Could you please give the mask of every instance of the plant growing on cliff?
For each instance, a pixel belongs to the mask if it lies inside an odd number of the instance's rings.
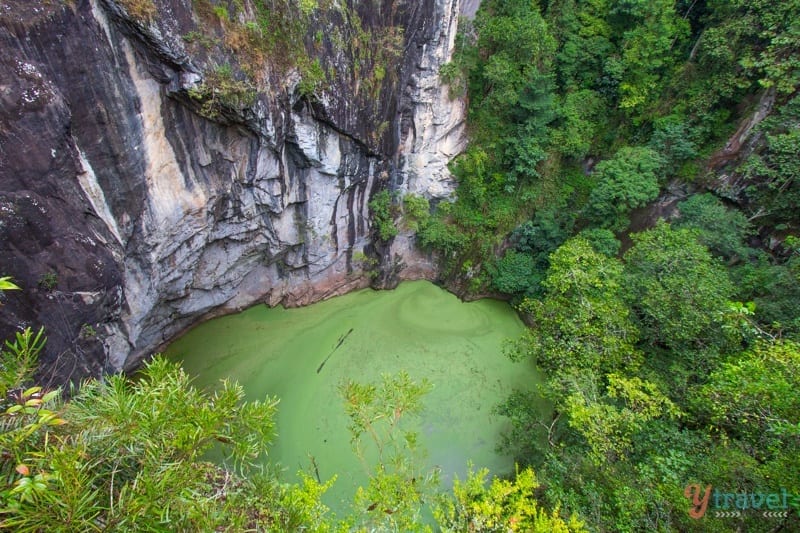
[[[376,194],[368,204],[373,218],[373,225],[379,238],[383,241],[388,241],[397,235],[398,231],[394,221],[395,211],[390,193],[386,190],[382,190]]]
[[[13,341],[7,339],[0,349],[0,405],[8,400],[10,391],[16,388],[28,385],[37,366],[38,357],[46,342],[43,327],[34,334],[31,328],[26,328],[22,331],[16,333]]]
[[[376,279],[380,274],[378,267],[379,263],[378,259],[367,255],[361,250],[353,252],[352,257],[352,265],[354,269],[361,269],[372,280]]]
[[[7,290],[19,290],[19,288],[12,280],[11,276],[0,277],[0,292]]]
[[[201,84],[189,90],[189,96],[200,103],[200,114],[212,119],[219,119],[224,113],[225,109],[239,110],[251,106],[255,103],[257,95],[255,87],[245,79],[238,79],[234,74],[233,69],[229,64],[218,66],[206,73],[204,80]]]
[[[153,0],[119,0],[119,2],[126,10],[128,14],[141,21],[151,21],[158,11]]]
[[[79,338],[86,340],[93,339],[97,336],[97,332],[94,327],[90,324],[85,323],[81,326],[80,331]]]
[[[52,271],[49,271],[41,275],[39,279],[38,284],[39,288],[47,291],[51,291],[57,287],[58,283],[58,277],[56,272]]]
[[[430,207],[429,202],[426,198],[412,194],[407,194],[403,197],[402,208],[404,223],[408,230],[416,233],[428,224],[430,217]]]
[[[326,79],[325,72],[320,63],[319,59],[312,60],[308,59],[299,63],[298,68],[301,78],[297,86],[297,91],[300,96],[309,97],[313,97]]]

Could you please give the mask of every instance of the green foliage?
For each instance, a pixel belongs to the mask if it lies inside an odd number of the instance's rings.
[[[621,55],[622,74],[619,81],[619,108],[633,112],[639,112],[652,100],[657,91],[660,79],[674,61],[674,57],[670,52],[676,43],[688,35],[688,25],[675,11],[675,2],[668,0],[657,0],[648,2],[620,2],[610,9],[612,29],[617,34],[621,31],[622,39],[619,44]]]
[[[191,44],[196,43],[203,47],[204,49],[209,50],[219,42],[211,37],[199,31],[191,31],[182,36],[182,39],[187,43]]]
[[[630,318],[628,309],[622,297],[622,265],[616,260],[596,252],[586,240],[580,237],[573,237],[552,254],[550,268],[543,284],[546,293],[541,300],[526,299],[521,306],[522,311],[529,314],[534,326],[514,347],[515,357],[532,356],[540,368],[552,372],[559,370],[576,369],[609,372],[627,366],[635,366],[640,357],[635,347],[639,335]]]
[[[663,161],[655,151],[642,147],[624,147],[617,152],[613,158],[599,163],[596,167],[597,185],[591,193],[588,206],[590,218],[599,224],[613,230],[623,230],[628,224],[627,215],[631,210],[645,205],[657,197],[660,189],[659,183]]]
[[[608,384],[604,393],[600,393],[596,384],[589,379],[580,379],[581,386],[572,387],[573,391],[565,398],[564,407],[571,428],[582,435],[587,441],[590,460],[598,467],[605,463],[625,460],[633,446],[633,437],[649,421],[662,416],[673,417],[678,416],[678,408],[652,383],[646,382],[637,377],[627,378],[617,374],[610,374],[606,376]]]
[[[0,278],[0,292],[8,290],[19,290],[19,288],[12,280],[11,276],[4,276]]]
[[[654,131],[650,141],[649,147],[659,153],[664,160],[666,172],[671,175],[678,173],[684,163],[698,156],[696,144],[693,139],[696,135],[695,131],[690,127],[685,119],[679,115],[671,115],[654,120]]]
[[[94,327],[90,324],[82,324],[80,331],[80,337],[84,339],[91,339],[96,337],[97,333]]]
[[[379,265],[378,259],[373,257],[368,256],[362,251],[357,251],[353,253],[352,258],[353,268],[357,269],[360,268],[369,275],[373,279],[379,275],[377,268]]]
[[[537,263],[544,271],[549,263],[549,255],[554,251],[569,237],[573,224],[573,218],[565,211],[564,206],[557,206],[550,208],[538,210],[532,219],[518,226],[511,234],[511,241],[519,251],[529,253],[536,259]]]
[[[319,58],[312,61],[304,61],[299,64],[300,69],[301,79],[297,86],[297,91],[300,96],[311,97],[320,89],[326,78],[325,72],[320,63]]]
[[[564,98],[559,110],[561,125],[552,132],[552,145],[563,155],[575,158],[582,158],[589,153],[599,128],[598,117],[602,108],[601,96],[596,92],[586,89],[568,93]]]
[[[38,286],[42,289],[48,291],[52,291],[57,287],[58,283],[58,277],[56,272],[52,271],[45,272],[47,273],[42,274],[38,282]]]
[[[800,437],[800,397],[795,393],[800,385],[800,345],[790,341],[779,341],[772,343],[763,343],[723,364],[711,374],[707,383],[698,389],[697,398],[698,407],[709,417],[709,422],[734,437],[740,437],[751,444],[762,460],[777,453],[783,444]]]
[[[422,505],[438,483],[438,474],[437,470],[425,471],[420,465],[422,451],[419,447],[417,433],[403,427],[408,418],[418,415],[423,407],[421,399],[432,387],[428,381],[414,382],[406,372],[394,376],[384,375],[379,385],[358,383],[349,381],[340,385],[340,392],[345,401],[345,410],[350,420],[351,442],[369,477],[368,487],[359,487],[354,502],[358,527],[394,531],[422,531],[428,529],[422,525],[420,520]],[[376,456],[374,463],[368,459]]]
[[[458,196],[454,203],[445,202],[439,203],[428,224],[419,234],[421,245],[441,251],[445,270],[448,274],[467,273],[481,277],[486,264],[492,260],[506,233],[517,224],[516,213],[520,199],[505,195],[506,180],[502,174],[494,170],[492,158],[481,148],[471,148],[458,158],[452,168],[454,174],[459,183]],[[474,269],[463,268],[468,264],[475,265]]]
[[[405,227],[409,230],[416,233],[428,225],[430,218],[430,205],[426,198],[407,193],[403,198],[402,207]]]
[[[511,190],[517,181],[531,179],[539,175],[538,165],[545,159],[548,142],[546,126],[554,117],[553,83],[549,71],[556,44],[535,4],[505,0],[494,0],[483,4],[474,22],[477,38],[474,44],[463,46],[455,61],[466,70],[470,95],[470,119],[475,126],[474,134],[482,143],[496,151],[496,164],[504,169],[502,186]],[[479,61],[471,58],[482,57]]]
[[[743,347],[800,332],[800,257],[787,235],[797,235],[800,100],[797,96],[800,5],[796,1],[622,2],[575,0],[542,3],[501,0],[483,3],[473,26],[459,37],[453,63],[441,72],[453,89],[468,88],[470,149],[453,168],[459,184],[456,203],[440,205],[431,222],[427,243],[442,253],[447,277],[472,276],[479,267],[490,272],[493,288],[520,294],[546,273],[546,279],[521,306],[533,328],[510,350],[517,356],[532,355],[548,375],[542,392],[555,408],[551,420],[541,420],[540,396],[516,390],[496,411],[510,418],[512,430],[502,445],[533,466],[543,481],[542,501],[578,510],[597,531],[662,531],[695,529],[699,524],[687,516],[683,487],[695,478],[732,491],[751,491],[770,486],[797,487],[797,436],[736,417],[770,417],[770,395],[753,393],[751,409],[719,415],[752,392],[744,369],[720,388],[732,397],[716,389],[727,356],[730,365],[753,358]],[[630,212],[652,203],[666,181],[700,184],[706,170],[725,164],[730,192],[709,181],[719,196],[730,194],[730,204],[700,193],[681,203],[674,229],[664,223],[634,236],[622,267],[617,260]],[[788,367],[776,364],[768,370],[746,367],[755,377],[751,386],[766,389],[769,370],[776,374],[776,394],[789,394]],[[726,141],[758,110],[771,112],[741,148]],[[741,518],[741,528],[762,532],[772,527],[756,516]],[[531,51],[529,30],[538,31],[539,47],[526,66],[520,57]],[[707,529],[724,530],[731,523],[707,516]],[[756,234],[770,249],[751,250]],[[744,165],[734,158],[755,149]],[[797,420],[782,416],[793,432]],[[511,50],[508,42],[519,40],[521,50]],[[776,405],[797,408],[781,398]],[[578,229],[581,239],[568,239]]]
[[[538,296],[541,292],[541,282],[548,267],[550,254],[568,238],[575,219],[557,206],[536,211],[534,217],[520,225],[512,232],[509,240],[515,248],[507,251],[504,257],[489,267],[493,285],[496,289],[510,294],[526,296]]]
[[[578,234],[588,241],[595,251],[609,257],[616,257],[620,251],[621,245],[620,241],[616,238],[613,232],[604,228],[592,228],[583,230]]]
[[[264,88],[265,66],[284,76],[293,70],[301,74],[297,89],[301,96],[312,96],[322,87],[326,79],[326,72],[306,47],[304,40],[314,14],[320,7],[317,0],[255,0],[245,3],[241,0],[221,2],[217,0],[192,0],[192,5],[201,25],[183,37],[189,43],[196,43],[208,50],[218,46],[228,51],[236,60],[235,76],[229,76],[218,68],[206,73],[204,84],[189,91],[189,96],[206,103],[199,112],[212,120],[224,118],[225,110],[219,106],[238,108],[253,104],[256,94],[256,86]]]
[[[731,63],[737,62],[740,69],[739,76],[745,80],[756,80],[761,87],[774,87],[781,93],[792,93],[800,82],[800,54],[798,53],[800,38],[795,22],[800,7],[795,0],[777,3],[761,0],[754,1],[734,0],[729,2],[725,1],[715,1],[711,3],[713,16],[719,25],[712,28],[714,32],[709,38],[724,37],[728,50],[727,54],[721,53],[709,45],[709,53],[718,60],[723,59]]]
[[[545,441],[551,446],[555,446],[559,428],[557,424],[561,416],[556,410],[550,420],[543,420],[541,415],[551,409],[552,405],[547,404],[540,391],[533,391],[513,390],[504,401],[495,407],[493,413],[508,418],[510,425],[510,430],[502,434],[498,448],[514,456],[520,461],[540,463],[545,457],[547,449],[542,446]],[[538,438],[543,434],[545,438]]]
[[[796,274],[788,264],[776,264],[768,259],[765,254],[761,253],[753,260],[738,266],[731,271],[731,276],[739,290],[739,297],[747,301],[755,302],[755,315],[758,322],[786,335],[797,335],[800,331],[800,285]]]
[[[388,190],[384,189],[375,194],[368,205],[373,217],[373,226],[377,232],[377,236],[383,241],[388,241],[397,235],[398,231],[394,221],[395,215],[395,209],[392,203],[392,197]]]
[[[223,22],[230,22],[230,16],[226,7],[219,5],[218,6],[214,6],[213,10],[215,15]]]
[[[452,533],[468,531],[483,532],[578,533],[587,531],[585,524],[574,515],[566,520],[562,518],[558,507],[549,513],[540,505],[535,496],[537,490],[540,486],[532,469],[528,468],[517,472],[513,480],[494,478],[487,488],[486,483],[488,469],[482,469],[477,472],[470,469],[467,479],[463,482],[457,478],[454,482],[453,497],[445,496],[439,499],[434,514],[438,524],[444,533]]]
[[[491,271],[493,286],[498,290],[508,294],[527,294],[535,292],[541,280],[535,260],[528,254],[511,249],[506,252],[503,258],[499,260]]]
[[[796,392],[800,382],[800,346],[791,341],[760,342],[746,352],[733,356],[710,375],[707,383],[697,388],[692,403],[699,421],[719,442],[713,453],[717,463],[724,461],[722,465],[708,464],[708,481],[715,481],[712,476],[720,478],[729,486],[740,486],[750,484],[783,487],[791,494],[797,494],[800,489],[800,462],[797,458],[800,451],[800,408]],[[794,502],[793,507],[797,509],[798,502]]]
[[[750,184],[746,192],[748,197],[759,207],[753,217],[765,217],[778,223],[796,221],[796,207],[800,199],[800,129],[800,98],[796,97],[785,106],[774,120],[768,120],[761,126],[765,133],[766,142],[762,148],[750,157],[742,167],[742,171]]]
[[[717,345],[725,341],[717,318],[732,294],[733,289],[723,266],[712,258],[707,249],[698,242],[696,232],[688,229],[674,229],[667,223],[661,222],[650,230],[632,235],[634,246],[625,254],[626,266],[626,285],[629,290],[629,300],[641,323],[643,336],[648,342],[674,348]]]
[[[746,245],[744,240],[752,234],[752,229],[748,220],[740,211],[726,208],[724,204],[710,193],[695,195],[677,205],[681,216],[675,227],[687,226],[698,230],[698,240],[704,245],[715,255],[728,260],[736,258],[746,258],[753,253]]]
[[[271,475],[254,470],[272,436],[276,401],[243,402],[244,393],[240,386],[224,382],[219,390],[209,394],[196,390],[184,372],[159,357],[148,363],[136,381],[118,375],[83,384],[69,403],[61,405],[59,390],[45,391],[40,388],[17,389],[29,376],[45,339],[26,330],[4,352],[2,432],[0,442],[5,452],[0,463],[5,484],[0,488],[2,527],[20,531],[181,530],[249,529],[329,531],[331,525],[323,520],[327,510],[318,500],[327,487],[307,478],[302,486],[282,486]],[[202,460],[212,446],[224,453],[236,470],[227,471]],[[18,393],[11,395],[9,382]]]
[[[29,384],[38,363],[38,357],[46,342],[43,327],[34,334],[30,327],[20,332],[16,332],[14,340],[6,340],[0,352],[0,401],[8,397],[9,392],[15,387],[20,387]]]
[[[230,65],[218,65],[214,70],[207,72],[202,83],[189,91],[189,96],[200,103],[200,113],[212,119],[218,119],[224,116],[226,109],[240,110],[253,105],[257,96],[255,88],[250,82],[244,79],[238,79],[235,75],[233,69]]]

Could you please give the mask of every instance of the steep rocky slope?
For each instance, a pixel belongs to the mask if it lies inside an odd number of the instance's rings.
[[[302,305],[370,283],[357,259],[363,252],[397,274],[382,280],[434,276],[432,261],[415,251],[409,236],[400,235],[392,245],[372,243],[368,200],[380,189],[446,199],[454,190],[446,163],[463,148],[464,102],[450,100],[438,79],[438,68],[450,56],[461,0],[395,0],[331,2],[310,14],[300,32],[306,71],[278,57],[279,45],[262,57],[235,43],[236,31],[252,30],[263,2],[193,0],[2,0],[0,12],[0,273],[12,276],[25,290],[6,294],[0,318],[4,338],[24,325],[45,325],[50,339],[43,366],[55,381],[129,368],[198,320],[258,303]],[[152,6],[153,12],[141,14],[136,5]],[[464,3],[469,15],[477,2]]]

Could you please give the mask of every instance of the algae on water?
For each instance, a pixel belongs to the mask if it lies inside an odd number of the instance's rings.
[[[367,383],[379,381],[382,374],[406,371],[414,380],[428,379],[434,389],[425,396],[419,431],[422,445],[427,451],[427,467],[441,467],[443,484],[448,487],[454,474],[465,479],[469,462],[498,474],[513,472],[513,459],[496,451],[500,433],[507,428],[507,420],[493,412],[493,407],[505,399],[512,389],[534,389],[540,378],[530,363],[512,363],[502,353],[503,340],[520,336],[524,326],[507,303],[489,300],[466,303],[428,282],[405,282],[393,291],[364,290],[302,308],[288,309],[257,306],[239,314],[216,319],[199,326],[171,345],[166,355],[181,362],[199,386],[211,386],[223,378],[235,379],[243,385],[250,400],[276,394],[281,400],[276,421],[278,435],[269,455],[286,469],[289,477],[301,469],[325,480],[337,475],[337,481],[327,495],[327,502],[334,510],[345,510],[358,485],[367,481],[361,465],[351,450],[348,420],[337,387],[348,378]]]

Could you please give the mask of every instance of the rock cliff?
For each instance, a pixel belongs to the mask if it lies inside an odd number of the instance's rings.
[[[55,382],[130,368],[199,320],[259,303],[302,305],[369,284],[363,253],[398,271],[396,278],[435,276],[432,261],[414,249],[412,236],[402,234],[392,243],[373,243],[368,200],[381,189],[446,199],[455,188],[446,165],[464,147],[464,102],[450,100],[437,75],[452,50],[462,0],[320,0],[313,11],[299,8],[309,2],[244,0],[0,0],[0,274],[12,276],[25,290],[6,293],[0,315],[3,338],[22,326],[45,325],[50,341],[42,365]],[[476,1],[465,2],[466,15],[475,9]]]

